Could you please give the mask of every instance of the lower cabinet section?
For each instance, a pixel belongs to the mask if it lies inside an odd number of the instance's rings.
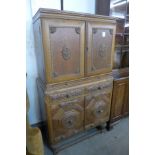
[[[56,144],[61,141],[70,137],[73,135],[85,130],[101,125],[105,123],[109,120],[110,114],[111,101],[112,91],[112,87],[113,79],[111,78],[109,79],[98,79],[95,81],[86,83],[88,82],[86,80],[84,84],[79,84],[72,87],[68,87],[64,88],[64,86],[60,85],[57,86],[52,89],[49,89],[48,94],[46,93],[45,101],[46,103],[47,121],[49,133],[50,141],[51,144]]]

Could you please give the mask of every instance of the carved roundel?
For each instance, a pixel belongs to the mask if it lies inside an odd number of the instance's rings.
[[[66,111],[62,120],[62,123],[64,127],[69,129],[74,127],[76,125],[77,119],[77,112],[73,111],[68,111],[67,113]]]
[[[62,56],[64,60],[67,60],[71,58],[71,53],[70,49],[68,49],[65,45],[62,49],[61,54],[62,52]]]
[[[94,109],[94,111],[93,112],[96,117],[98,117],[102,116],[105,111],[105,105],[104,101],[100,101],[96,103]]]

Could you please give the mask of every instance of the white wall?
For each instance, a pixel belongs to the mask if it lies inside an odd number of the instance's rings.
[[[27,10],[26,15],[26,66],[27,78],[26,85],[29,98],[30,104],[29,115],[29,119],[31,124],[35,123],[41,120],[40,115],[40,111],[38,101],[37,91],[36,86],[35,80],[37,76],[37,69],[35,53],[34,44],[33,28],[32,21],[31,1],[32,0],[27,0],[26,3]]]
[[[49,8],[56,9],[60,10],[61,6],[60,8],[60,0],[31,0],[32,8],[32,15],[34,15],[37,11],[39,8]],[[71,1],[73,0],[69,0]]]
[[[40,108],[38,100],[38,95],[36,83],[36,79],[38,75],[37,71],[36,54],[35,56],[34,39],[33,31],[32,18],[34,14],[35,14],[40,7],[45,8],[49,8],[58,9],[60,8],[60,4],[59,0],[27,0],[26,3],[27,10],[26,17],[26,65],[27,79],[26,84],[27,90],[29,97],[30,104],[29,115],[30,124],[34,124],[39,122],[42,121],[40,112]]]
[[[95,13],[95,0],[64,0],[64,10],[74,11],[76,12],[91,13]]]
[[[26,25],[26,63],[27,79],[26,84],[29,97],[30,105],[29,116],[30,124],[34,124],[39,122],[42,121],[40,113],[40,107],[38,101],[38,96],[36,83],[36,79],[38,75],[37,70],[37,66],[35,53],[34,44],[33,28],[32,21],[32,16],[36,13],[39,8],[46,8],[59,9],[60,11],[60,0],[27,0],[26,3],[27,10]],[[95,0],[64,0],[64,10],[74,11],[78,12],[93,13],[95,12]]]

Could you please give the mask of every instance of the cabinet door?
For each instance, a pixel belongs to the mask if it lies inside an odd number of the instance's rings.
[[[114,48],[115,32],[115,25],[109,25],[104,23],[92,22],[88,22],[87,25],[87,45],[86,64],[86,73],[87,75],[91,75],[101,73],[106,73],[112,71],[112,61]]]
[[[111,93],[110,92],[108,93],[102,93],[91,95],[86,96],[85,101],[85,127],[86,129],[89,128],[96,126],[105,122],[109,120],[110,114],[111,97]]]
[[[84,38],[85,22],[82,21],[58,19],[48,20],[47,19],[42,21],[43,29],[43,40],[44,50],[45,54],[46,78],[48,82],[56,82],[73,79],[83,77],[84,73]]]
[[[52,118],[51,117],[53,129],[53,142],[56,143],[59,141],[64,139],[78,132],[83,130],[84,126],[83,124],[84,118],[84,100],[82,97],[69,101],[62,101],[59,103],[52,104],[51,114]]]
[[[114,80],[114,84],[113,93],[112,101],[111,116],[111,120],[113,121],[117,120],[123,116],[123,115],[125,115],[123,114],[128,112],[129,101],[128,86],[128,78],[124,78],[126,79],[122,79]]]

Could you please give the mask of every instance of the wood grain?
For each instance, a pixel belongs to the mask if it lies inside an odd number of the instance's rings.
[[[104,74],[112,71],[113,56],[114,52],[115,32],[115,25],[102,23],[103,22],[88,22],[87,25],[87,33],[86,37],[88,50],[85,57],[85,72],[86,76],[88,76],[100,74]],[[94,33],[93,29],[94,30],[95,28],[96,32]],[[100,53],[101,50],[102,52],[102,54],[98,54]]]
[[[41,104],[41,111],[44,111],[43,105],[45,105],[47,127],[48,129],[48,135],[49,143],[52,145],[69,138],[74,135],[89,128],[108,122],[110,116],[111,98],[113,85],[112,68],[116,26],[116,22],[114,18],[110,17],[86,14],[81,14],[55,10],[47,9],[40,9],[33,18],[35,40],[39,81],[38,79],[39,95],[39,100]],[[127,112],[127,106],[123,106],[124,111]],[[124,100],[127,100],[127,95]]]
[[[112,99],[111,116],[111,122],[112,122],[119,119],[120,118],[124,116],[122,115],[127,115],[129,112],[129,78],[127,77],[123,77],[125,78],[115,79],[114,82],[113,95]]]

